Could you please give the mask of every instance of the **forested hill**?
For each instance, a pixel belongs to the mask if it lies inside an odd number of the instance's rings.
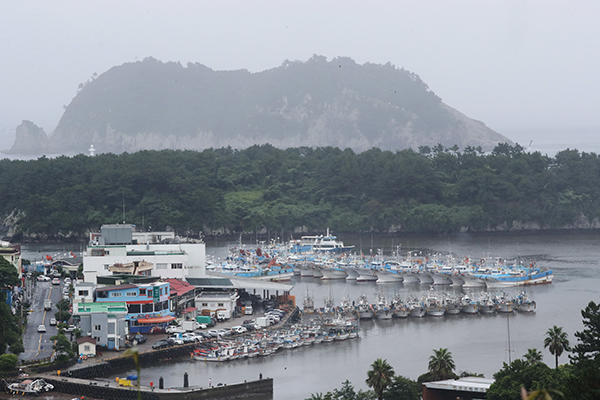
[[[336,232],[441,232],[546,229],[600,228],[600,158],[594,153],[580,153],[576,150],[564,150],[552,158],[537,153],[525,153],[521,147],[502,144],[489,154],[483,154],[480,149],[467,148],[463,152],[441,146],[393,152],[374,149],[358,154],[349,149],[325,148],[291,148],[283,150],[266,145],[236,151],[228,148],[201,151],[143,151],[132,154],[46,158],[29,161],[0,160],[0,184],[4,189],[0,201],[0,214],[18,241],[23,234],[43,238],[85,234],[88,230],[96,231],[102,224],[127,222],[155,230],[175,229],[178,234],[196,236],[200,234],[278,231],[288,234],[301,227],[313,232],[329,227]]]
[[[80,86],[80,91],[67,107],[57,127],[47,139],[32,131],[20,127],[12,152],[24,153],[29,149],[36,155],[41,142],[46,144],[46,154],[63,154],[85,152],[92,143],[99,152],[133,152],[145,149],[182,149],[197,150],[226,147],[241,149],[257,144],[270,144],[278,148],[306,146],[316,147],[332,146],[362,151],[375,147],[388,151],[435,144],[481,147],[488,152],[497,144],[512,141],[490,129],[481,122],[470,119],[442,102],[417,75],[389,64],[358,64],[348,58],[336,58],[330,61],[321,56],[315,56],[305,62],[285,62],[279,67],[255,73],[246,70],[216,71],[200,64],[164,63],[151,58],[114,67]]]

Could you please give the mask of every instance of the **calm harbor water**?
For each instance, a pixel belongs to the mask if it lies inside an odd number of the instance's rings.
[[[564,234],[516,235],[460,235],[448,237],[415,237],[395,238],[343,237],[345,244],[354,244],[366,254],[375,253],[379,247],[388,253],[401,244],[403,251],[410,249],[447,253],[451,252],[457,256],[475,258],[494,256],[510,259],[518,257],[554,269],[555,278],[553,284],[527,288],[530,298],[537,302],[537,311],[533,314],[460,315],[454,316],[399,319],[361,322],[362,331],[359,339],[281,351],[269,357],[222,363],[191,362],[187,360],[154,366],[144,366],[141,374],[142,384],[156,383],[162,375],[166,387],[182,387],[184,373],[188,372],[191,385],[207,386],[210,379],[214,385],[218,383],[231,383],[257,379],[259,374],[274,378],[274,399],[306,399],[313,393],[326,392],[340,387],[343,381],[350,380],[357,389],[366,389],[366,373],[375,358],[385,358],[394,368],[396,373],[414,379],[427,370],[428,359],[433,349],[448,348],[452,353],[458,372],[465,371],[482,373],[489,378],[509,360],[507,327],[510,326],[511,359],[519,358],[530,348],[541,350],[547,365],[554,366],[554,358],[543,346],[544,333],[553,325],[562,326],[572,344],[576,342],[573,332],[582,330],[581,310],[591,301],[600,301],[599,261],[600,257],[600,233],[569,233]],[[337,304],[344,297],[355,300],[364,292],[372,302],[380,291],[390,298],[395,292],[404,295],[430,289],[421,285],[360,283],[342,280],[327,281],[297,277],[291,282],[294,286],[292,293],[300,305],[305,292],[312,293],[316,305],[321,306],[326,298],[332,295]],[[207,253],[219,257],[225,256],[230,243],[212,243],[207,243]],[[559,361],[567,363],[568,357],[564,354]],[[24,253],[37,249],[24,247]],[[511,294],[516,290],[505,290]]]

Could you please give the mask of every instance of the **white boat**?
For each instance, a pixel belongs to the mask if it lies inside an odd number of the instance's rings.
[[[447,276],[451,281],[451,285],[454,286],[464,286],[465,282],[462,277],[461,275],[455,274],[451,274]]]
[[[462,307],[460,300],[454,297],[448,296],[446,296],[446,314],[452,315],[456,315],[461,313]]]
[[[437,296],[430,294],[427,298],[425,303],[427,308],[427,315],[431,316],[440,317],[444,315],[446,311],[446,306],[443,299],[437,297]]]
[[[320,270],[322,275],[321,279],[323,280],[336,279],[346,279],[347,275],[346,270],[342,268],[336,267],[325,267]]]
[[[483,293],[480,295],[478,307],[479,307],[479,312],[482,314],[491,314],[495,313],[497,306],[496,304],[489,294],[485,292],[481,292]]]
[[[21,382],[11,383],[6,386],[6,391],[13,395],[32,395],[37,396],[42,393],[47,392],[54,389],[53,385],[44,381],[43,379],[35,379],[37,380],[26,379]]]
[[[296,270],[299,270],[301,278],[302,277],[306,277],[306,278],[310,277],[310,278],[314,277],[314,268],[310,266],[295,266]]]
[[[359,276],[357,270],[354,268],[348,268],[346,271],[347,274],[346,279],[347,280],[357,280],[358,276]]]
[[[408,305],[410,312],[410,316],[412,317],[416,317],[420,318],[425,316],[427,311],[427,310],[423,302],[415,298],[414,298],[409,301]]]
[[[395,295],[392,301],[392,309],[393,317],[400,318],[405,318],[409,316],[410,314],[410,310],[409,308],[402,300],[398,295]]]
[[[449,285],[453,283],[450,279],[450,275],[444,273],[436,272],[430,272],[430,274],[433,279],[433,285]]]
[[[372,319],[374,314],[373,315],[373,310],[371,306],[368,302],[366,295],[364,295],[364,294],[360,296],[357,307],[357,311],[359,315],[359,318],[364,319]]]
[[[316,266],[313,270],[313,277],[317,279],[321,279],[323,276],[322,271],[321,273],[321,268],[317,267]]]
[[[553,270],[546,270],[535,268],[513,268],[505,269],[499,273],[487,275],[476,275],[482,279],[488,288],[499,288],[521,286],[527,286],[541,284],[548,284],[552,282],[553,278]]]
[[[536,306],[536,302],[528,298],[527,293],[523,292],[521,292],[516,298],[517,305],[516,306],[518,311],[523,312],[535,312]]]
[[[516,307],[516,303],[514,299],[510,298],[507,293],[503,292],[501,294],[497,295],[495,299],[497,310],[498,312],[505,313],[510,313],[514,311]]]
[[[402,274],[403,278],[403,282],[406,284],[418,284],[421,282],[420,281],[417,275],[413,272],[408,271],[404,271]]]
[[[468,295],[464,295],[461,299],[462,309],[461,307],[461,312],[468,314],[477,314],[479,309],[478,304],[478,302],[471,299]]]
[[[427,272],[419,272],[417,275],[420,284],[431,285],[432,285],[434,281],[431,275]]]
[[[383,320],[387,319],[391,319],[393,314],[392,310],[389,304],[383,295],[379,295],[378,297],[378,301],[375,305],[375,310],[377,319]]]
[[[358,268],[357,271],[359,276],[356,278],[357,282],[362,282],[377,281],[378,278],[376,273],[375,270],[366,268]]]
[[[404,279],[402,274],[392,270],[386,269],[380,269],[375,272],[377,277],[376,283],[398,283],[403,282]]]
[[[463,287],[466,288],[485,288],[486,286],[486,282],[481,279],[468,273],[461,275],[461,277],[464,282]]]

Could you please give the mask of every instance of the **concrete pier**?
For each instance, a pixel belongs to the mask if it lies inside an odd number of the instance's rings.
[[[138,386],[127,387],[118,385],[117,382],[113,382],[65,377],[49,374],[44,374],[37,376],[54,385],[56,391],[71,394],[79,397],[83,396],[111,400],[135,400],[139,398],[143,400],[199,400],[203,399],[220,400],[250,399],[259,400],[268,400],[273,399],[273,378],[259,380],[213,387],[208,388],[196,386],[162,389],[155,387],[140,386],[138,394]]]

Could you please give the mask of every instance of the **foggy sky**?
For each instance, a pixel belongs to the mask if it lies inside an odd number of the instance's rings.
[[[0,1],[0,131],[13,130],[24,119],[32,120],[50,134],[82,82],[117,65],[151,56],[162,61],[197,62],[215,70],[247,69],[254,72],[277,67],[287,60],[305,61],[315,53],[327,57],[347,56],[359,63],[390,63],[418,74],[445,103],[512,139],[526,145],[532,138],[537,142],[547,139],[548,132],[580,132],[595,141],[595,128],[600,127],[600,54],[600,1],[483,1],[479,0],[359,1],[263,1],[259,0],[237,1],[69,1]],[[552,139],[567,143],[578,134],[574,133],[569,137],[556,137]]]

